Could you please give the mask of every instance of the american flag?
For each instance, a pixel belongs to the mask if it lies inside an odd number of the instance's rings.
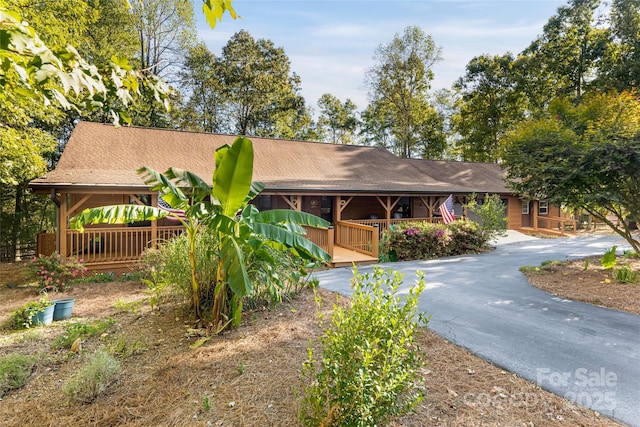
[[[444,224],[447,224],[454,221],[455,219],[454,209],[452,195],[450,195],[445,201],[445,202],[441,204],[439,208]]]
[[[181,218],[183,221],[186,220],[185,212],[186,211],[172,208],[160,195],[158,198],[158,208],[171,214],[165,218],[170,221],[179,222]]]

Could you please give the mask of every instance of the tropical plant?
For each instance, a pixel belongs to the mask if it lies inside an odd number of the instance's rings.
[[[174,209],[185,210],[184,219],[157,207],[136,205],[115,205],[86,209],[70,220],[70,227],[82,231],[85,225],[103,223],[128,223],[137,221],[154,220],[171,215],[178,219],[185,228],[185,233],[189,241],[189,261],[191,276],[193,306],[196,317],[201,318],[200,286],[196,273],[195,244],[197,235],[205,228],[217,235],[217,245],[211,250],[217,258],[212,319],[211,327],[216,334],[232,323],[238,326],[242,309],[242,299],[254,290],[246,268],[245,251],[249,244],[260,236],[267,239],[267,244],[278,250],[287,250],[306,259],[329,261],[330,255],[304,237],[305,232],[301,225],[317,227],[328,227],[328,222],[311,214],[290,210],[272,210],[261,212],[249,202],[265,188],[262,183],[252,182],[254,150],[248,138],[238,137],[232,146],[225,145],[215,150],[215,170],[211,187],[194,173],[171,167],[164,174],[143,166],[138,171],[152,191],[158,191],[163,200]]]

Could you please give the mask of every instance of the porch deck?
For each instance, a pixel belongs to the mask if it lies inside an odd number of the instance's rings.
[[[353,265],[354,263],[357,265],[368,265],[377,263],[378,259],[371,256],[367,255],[342,247],[338,246],[334,246],[333,250],[333,254],[331,263],[332,267],[347,267]]]

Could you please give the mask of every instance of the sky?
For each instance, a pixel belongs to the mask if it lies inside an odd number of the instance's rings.
[[[450,88],[454,81],[464,75],[466,65],[472,58],[484,54],[494,55],[521,52],[540,34],[548,20],[567,0],[413,0],[409,1],[335,0],[233,0],[233,6],[240,18],[233,20],[227,13],[213,31],[209,28],[200,9],[200,1],[195,1],[198,35],[215,55],[220,55],[222,49],[233,35],[244,28],[255,39],[271,39],[277,47],[282,47],[291,61],[291,70],[301,77],[301,92],[307,104],[317,110],[317,102],[322,94],[329,93],[344,101],[350,98],[362,111],[368,103],[367,92],[363,86],[365,71],[375,64],[373,56],[377,47],[388,43],[408,26],[418,26],[442,48],[442,60],[433,67],[435,77],[432,83],[433,90]]]

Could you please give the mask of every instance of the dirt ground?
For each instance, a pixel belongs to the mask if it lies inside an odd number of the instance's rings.
[[[321,335],[313,289],[306,289],[298,297],[273,308],[246,312],[241,328],[212,339],[197,349],[189,348],[199,338],[189,336],[190,320],[179,305],[165,305],[154,311],[146,302],[145,287],[138,282],[79,284],[65,293],[51,297],[76,297],[72,319],[18,333],[0,332],[0,355],[11,353],[43,355],[25,387],[7,393],[0,401],[0,426],[62,425],[80,426],[295,426],[302,384],[299,373],[310,341]],[[612,426],[618,424],[594,412],[575,405],[476,357],[427,330],[420,334],[419,341],[429,363],[426,372],[427,397],[415,413],[395,421],[392,426]],[[534,285],[567,298],[576,298],[621,310],[639,313],[640,285],[619,285],[599,269],[599,259],[593,259],[585,272],[584,261],[559,265],[553,271],[528,276]],[[123,371],[120,379],[92,404],[71,403],[60,391],[64,381],[77,371],[85,358],[99,347],[120,340],[131,344],[137,341],[140,351],[121,360]],[[65,350],[52,350],[51,343],[71,323],[103,319],[108,316],[117,321],[109,333],[85,341],[80,356]],[[27,301],[38,299],[34,287],[16,286],[25,283],[16,265],[4,264],[0,271],[0,324],[9,318],[11,311]],[[320,289],[327,317],[337,296]],[[337,304],[349,303],[344,297]]]

